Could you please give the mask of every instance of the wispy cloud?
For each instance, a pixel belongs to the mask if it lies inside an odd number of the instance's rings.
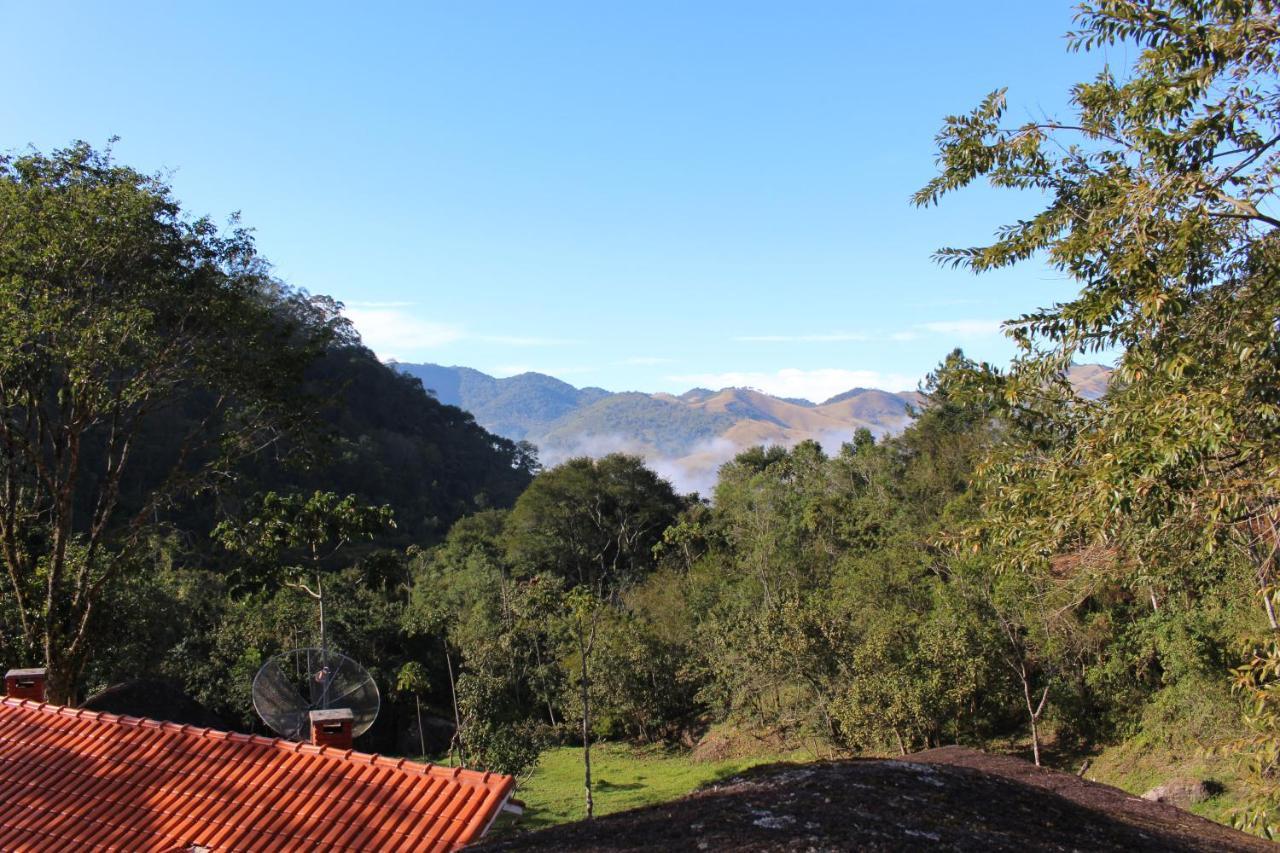
[[[743,387],[756,389],[775,396],[800,398],[819,402],[856,387],[867,387],[893,391],[915,388],[919,378],[905,375],[866,370],[851,370],[836,368],[806,370],[790,368],[771,372],[734,372],[686,374],[667,377],[670,381],[716,389],[726,387]]]
[[[647,356],[635,356],[623,360],[619,363],[629,366],[654,366],[674,363],[674,359],[665,357]]]
[[[917,327],[934,333],[969,338],[994,336],[1002,333],[1002,321],[996,320],[966,319],[960,320],[933,322],[921,324]]]
[[[465,332],[457,326],[421,320],[405,312],[390,308],[368,308],[346,307],[343,312],[356,328],[365,344],[384,360],[396,357],[392,354],[409,354],[420,350],[437,348],[465,338]]]
[[[625,453],[642,456],[650,469],[671,483],[682,493],[697,492],[705,496],[712,493],[718,478],[718,469],[744,448],[721,436],[694,442],[683,455],[671,455],[662,453],[638,438],[617,433],[573,435],[565,441],[540,448],[540,460],[548,467],[553,467],[571,458],[582,456],[599,458],[611,453]]]
[[[404,309],[414,306],[412,302],[351,302],[344,306],[343,313],[353,324],[366,345],[385,361],[403,356],[411,358],[417,353],[466,340],[476,341],[490,345],[517,348],[553,347],[582,343],[574,339],[519,335],[477,334],[460,325],[424,320]]]
[[[582,341],[571,339],[528,336],[488,335],[478,335],[473,339],[486,343],[515,347],[548,347],[563,346],[582,343]]]
[[[566,376],[589,374],[597,371],[597,367],[587,366],[571,366],[547,368],[543,368],[523,363],[499,364],[486,370],[489,374],[499,378],[505,378],[525,373],[534,372],[562,379]]]
[[[344,307],[349,308],[381,309],[392,308],[401,308],[412,307],[415,303],[407,301],[368,301],[359,300],[345,302]]]
[[[504,378],[533,371],[529,365],[521,364],[505,364],[492,367],[487,372],[496,377],[500,378]]]
[[[983,300],[972,298],[963,297],[961,298],[945,298],[926,300],[904,303],[904,307],[917,308],[928,308],[951,307],[965,305],[974,305],[981,304]]]
[[[755,343],[803,344],[810,343],[871,342],[907,342],[921,339],[928,336],[945,335],[967,339],[1001,334],[1002,321],[981,319],[962,319],[918,324],[906,329],[889,332],[842,332],[820,333],[743,335],[732,338],[734,342]]]
[[[792,335],[761,335],[739,336],[733,338],[734,341],[743,342],[770,343],[818,343],[864,341],[874,340],[876,336],[865,333],[851,332],[841,332],[837,333]]]

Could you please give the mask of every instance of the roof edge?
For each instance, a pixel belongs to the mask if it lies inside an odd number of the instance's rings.
[[[0,697],[0,707],[22,708],[56,716],[64,716],[132,728],[158,729],[194,737],[254,744],[284,752],[302,752],[323,756],[350,763],[367,764],[420,775],[447,775],[494,791],[504,804],[515,788],[515,777],[486,771],[417,762],[404,758],[392,758],[350,749],[346,750],[254,734],[248,734],[100,711],[95,711],[33,700]]]

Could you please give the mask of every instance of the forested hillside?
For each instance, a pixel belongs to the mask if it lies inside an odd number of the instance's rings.
[[[175,677],[219,711],[239,716],[247,709],[245,671],[266,654],[310,640],[314,607],[290,588],[291,546],[264,560],[223,547],[212,536],[216,525],[249,525],[274,495],[296,503],[312,493],[336,496],[320,502],[337,514],[379,506],[387,522],[354,536],[359,552],[438,541],[458,518],[482,508],[510,506],[529,482],[537,464],[524,448],[479,428],[469,414],[426,395],[419,382],[383,366],[364,347],[331,300],[286,287],[272,278],[247,233],[185,217],[164,183],[113,163],[109,155],[82,144],[63,151],[0,159],[0,329],[0,425],[4,489],[0,514],[6,581],[0,601],[0,665],[49,665],[57,698],[72,700],[116,680],[165,674]],[[366,559],[383,587],[406,581],[395,556]],[[258,620],[253,635],[230,638],[222,659],[217,644],[238,618]],[[378,629],[353,613],[361,632]],[[296,619],[272,609],[295,607]],[[81,282],[87,268],[96,284]]]

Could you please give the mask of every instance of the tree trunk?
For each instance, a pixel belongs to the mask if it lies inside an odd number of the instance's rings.
[[[459,762],[465,764],[465,750],[461,738],[461,729],[460,716],[451,657],[448,647],[447,636],[443,641],[450,686],[452,704],[455,720],[455,730],[450,747],[452,752],[454,742],[458,744]]]
[[[319,624],[321,655],[321,669],[323,680],[321,695],[320,706],[323,710],[328,708],[330,686],[333,673],[330,669],[331,665],[327,643],[324,594],[321,573],[317,571],[316,579],[317,583],[317,597],[319,605]]]
[[[585,811],[587,819],[592,819],[594,811],[591,770],[590,709],[590,697],[588,676],[587,645],[579,633],[580,651],[582,655],[582,667],[581,688],[583,705],[582,726],[585,800]]]
[[[414,695],[418,729],[420,752],[420,756],[426,758],[425,743],[425,732],[422,720],[419,695],[415,690]]]
[[[554,710],[549,693],[544,695],[544,697],[548,711],[550,724],[554,728],[557,724]],[[540,671],[543,665],[540,649],[540,644],[535,638],[534,642],[535,660]]]
[[[1022,673],[1022,681],[1024,689],[1024,696],[1029,716],[1033,750],[1034,762],[1036,766],[1041,766],[1040,748],[1038,736],[1038,720],[1044,709],[1049,692],[1049,686],[1045,687],[1038,705],[1033,705],[1028,678],[1024,669]]]
[[[75,703],[75,685],[79,676],[79,667],[72,662],[65,659],[54,657],[51,646],[46,655],[45,661],[46,671],[46,700],[51,704],[71,706]]]
[[[1280,631],[1280,622],[1278,622],[1271,596],[1265,586],[1262,593],[1265,611],[1272,631]]]

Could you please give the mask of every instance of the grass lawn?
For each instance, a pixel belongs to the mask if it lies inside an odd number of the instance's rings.
[[[601,743],[592,747],[595,814],[600,815],[671,800],[707,784],[731,777],[749,767],[780,758],[766,756],[716,762],[695,762],[683,751],[656,746],[640,747],[617,743]],[[557,747],[544,752],[531,778],[519,787],[514,797],[525,802],[526,811],[516,827],[517,831],[534,829],[584,818],[582,755],[579,747]],[[500,831],[513,831],[509,826]]]

